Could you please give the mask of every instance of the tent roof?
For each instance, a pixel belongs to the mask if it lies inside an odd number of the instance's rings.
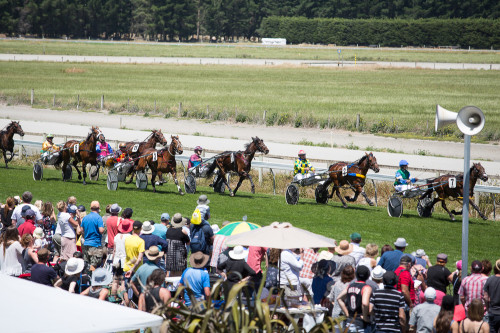
[[[0,293],[2,300],[0,304],[0,311],[3,315],[0,321],[0,332],[36,332],[41,333],[46,332],[50,333],[67,332],[116,332],[149,327],[159,327],[164,319],[159,316],[81,295],[72,294],[60,289],[5,275],[0,273]]]

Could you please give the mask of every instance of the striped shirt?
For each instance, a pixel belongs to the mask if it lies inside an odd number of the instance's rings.
[[[459,291],[459,295],[465,297],[465,303],[464,305],[466,312],[472,300],[477,298],[483,300],[484,293],[483,289],[487,279],[488,278],[480,274],[472,274],[469,276],[465,277],[462,281]]]
[[[370,301],[371,305],[373,305],[373,311],[375,318],[376,330],[379,331],[400,333],[399,313],[399,309],[405,307],[405,303],[403,294],[395,289],[394,288],[385,286],[384,289],[380,289],[373,291]]]

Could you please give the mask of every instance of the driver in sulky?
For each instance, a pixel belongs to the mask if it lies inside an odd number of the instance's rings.
[[[294,166],[294,181],[298,181],[309,177],[314,176],[314,172],[315,170],[314,168],[306,157],[306,153],[304,150],[300,150],[298,154],[298,159],[295,161]]]

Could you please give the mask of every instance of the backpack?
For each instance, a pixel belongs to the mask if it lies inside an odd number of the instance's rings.
[[[200,251],[204,253],[208,253],[208,245],[205,238],[205,234],[203,230],[202,225],[193,225],[191,231],[191,241],[190,243],[191,253],[199,252]]]

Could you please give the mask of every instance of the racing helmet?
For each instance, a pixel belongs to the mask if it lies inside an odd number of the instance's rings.
[[[306,155],[306,152],[304,150],[300,150],[298,153],[299,156],[304,155]]]
[[[48,134],[46,137],[47,139],[50,138],[54,138],[54,135],[52,134]]]
[[[203,148],[200,146],[196,146],[194,149],[194,151],[203,151]]]
[[[126,148],[126,144],[123,142],[122,141],[119,145],[120,150],[122,148]]]
[[[405,160],[401,160],[399,163],[400,168],[402,166],[408,166],[409,163]]]

